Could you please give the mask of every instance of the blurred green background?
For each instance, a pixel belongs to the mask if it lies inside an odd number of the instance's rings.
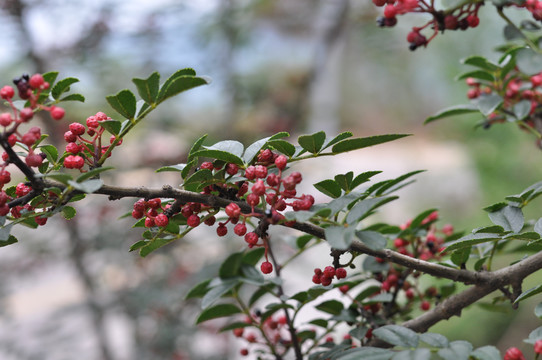
[[[412,137],[342,158],[307,173],[312,183],[351,170],[381,170],[390,177],[418,169],[427,169],[381,217],[400,224],[426,208],[439,207],[442,220],[466,231],[490,223],[482,208],[520,191],[541,178],[540,151],[528,135],[511,126],[493,126],[488,132],[474,126],[480,118],[465,116],[423,126],[424,119],[445,107],[466,102],[466,84],[452,80],[466,69],[459,60],[474,53],[497,59],[494,48],[502,42],[502,22],[489,6],[482,10],[480,27],[464,32],[450,32],[440,35],[425,48],[410,53],[405,39],[410,27],[423,24],[423,17],[408,16],[393,29],[378,28],[375,21],[380,11],[367,1],[351,0],[316,1],[304,0],[113,1],[109,0],[0,0],[0,74],[4,84],[23,73],[59,71],[61,77],[74,76],[82,80],[72,88],[86,96],[86,104],[66,104],[67,118],[59,123],[40,119],[53,141],[63,148],[62,135],[68,124],[102,111],[114,116],[103,97],[130,86],[131,77],[145,77],[157,69],[165,77],[179,68],[190,67],[214,80],[210,86],[195,89],[163,105],[110,159],[119,172],[107,182],[130,186],[177,185],[180,180],[170,173],[153,174],[155,168],[182,162],[192,141],[207,132],[211,140],[236,139],[246,143],[281,130],[294,135],[322,130],[331,134],[349,130],[360,136],[390,133],[411,133]],[[219,241],[204,233],[144,259],[126,251],[138,238],[138,232],[126,231],[132,224],[129,219],[107,222],[130,210],[131,201],[110,202],[98,199],[80,203],[75,221],[51,221],[41,232],[20,231],[19,244],[0,250],[0,294],[3,305],[0,314],[0,358],[5,359],[73,359],[73,353],[84,354],[80,359],[213,359],[236,358],[238,345],[230,334],[213,335],[217,328],[211,325],[196,330],[192,327],[198,304],[183,302],[183,296],[194,283],[216,272],[216,263],[225,251],[239,248],[240,243]],[[486,312],[476,307],[434,329],[452,338],[467,339],[477,346],[493,343],[503,349],[517,344],[538,324],[529,318],[532,303],[521,305],[526,311]],[[539,217],[536,203],[526,213],[533,218]],[[512,18],[522,17],[510,10]]]

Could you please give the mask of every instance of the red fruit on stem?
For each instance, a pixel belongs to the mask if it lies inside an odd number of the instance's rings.
[[[268,261],[266,261],[262,263],[260,268],[261,268],[262,273],[267,274],[271,273],[273,270],[273,265]]]
[[[197,227],[200,223],[200,219],[198,215],[192,214],[187,219],[187,225],[191,227]]]
[[[65,110],[62,108],[57,106],[53,106],[50,111],[50,113],[51,117],[55,120],[61,120],[64,116],[65,114]]]

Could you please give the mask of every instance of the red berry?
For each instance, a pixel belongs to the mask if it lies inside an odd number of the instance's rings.
[[[525,360],[525,358],[522,352],[516,347],[512,347],[506,350],[503,360]]]
[[[11,177],[10,172],[9,172],[6,170],[2,170],[0,173],[0,186],[8,183],[11,181]],[[1,192],[0,195],[1,197],[1,194],[5,194],[5,192]]]
[[[323,271],[324,275],[329,277],[332,278],[335,276],[336,271],[334,267],[332,266],[326,266]]]
[[[534,349],[535,353],[540,354],[542,353],[542,340],[537,340],[534,345]]]
[[[447,15],[444,19],[445,30],[446,29],[454,30],[458,28],[458,20],[456,16],[452,15]]]
[[[0,206],[0,216],[5,216],[9,213],[10,209],[8,204],[6,203]]]
[[[259,162],[268,163],[272,162],[273,160],[273,152],[269,149],[264,149],[266,150],[261,150],[259,154],[257,159]]]
[[[248,166],[245,170],[245,176],[248,180],[252,180],[255,179],[256,175],[255,171],[255,167],[251,165],[252,166]]]
[[[147,201],[147,206],[152,209],[157,209],[161,207],[161,199],[159,198],[154,198]]]
[[[384,6],[387,2],[387,0],[372,0],[374,5],[379,6],[377,7],[381,7]]]
[[[139,219],[143,217],[144,213],[141,211],[135,210],[135,208],[132,212],[132,217],[135,219]]]
[[[420,306],[421,310],[426,311],[430,309],[431,305],[429,302],[430,301],[425,300],[421,302]]]
[[[85,128],[82,124],[78,123],[71,123],[69,126],[70,131],[75,135],[78,136],[83,135],[85,132]]]
[[[225,211],[229,218],[239,218],[241,211],[240,206],[235,203],[230,203],[225,207]]]
[[[187,225],[191,227],[197,227],[200,223],[200,219],[198,215],[192,214],[187,219]]]
[[[346,277],[347,276],[347,272],[346,269],[342,268],[337,268],[335,272],[335,277],[336,275],[337,279],[342,279]]]
[[[16,187],[16,195],[19,197],[21,197],[28,194],[32,189],[28,186],[23,183],[19,183]]]
[[[11,114],[7,113],[3,113],[1,114],[0,115],[0,125],[5,127],[10,125],[11,124],[13,120]]]
[[[99,122],[97,117],[95,116],[91,116],[86,119],[86,124],[89,129],[92,128],[96,128],[99,126]]]
[[[259,237],[255,232],[249,232],[248,234],[247,232],[244,238],[247,243],[251,245],[255,245],[258,243]]]
[[[73,133],[70,131],[68,131],[64,133],[64,137],[65,141],[69,143],[71,142],[75,142],[77,140],[77,136]]]
[[[266,167],[262,165],[257,165],[255,168],[255,174],[256,178],[260,178],[262,179],[266,177],[268,172]]]
[[[57,106],[53,106],[50,111],[50,113],[51,117],[55,120],[61,120],[64,116],[65,114],[65,110],[62,108]]]
[[[264,195],[266,189],[263,180],[257,180],[255,184],[253,185],[251,189],[252,193],[258,196]]]
[[[473,27],[477,27],[479,23],[479,18],[477,16],[473,15],[468,15],[470,16],[467,16],[466,20],[469,26],[475,28]]]
[[[279,170],[283,170],[286,166],[288,161],[288,158],[284,155],[279,155],[275,160],[275,164],[276,166]]]
[[[221,237],[226,235],[227,233],[227,227],[223,224],[219,224],[219,225],[216,230],[217,234],[217,235]]]
[[[33,167],[39,167],[43,162],[43,158],[41,155],[34,153],[33,154],[29,154],[25,159],[25,162],[28,166]]]
[[[384,8],[384,17],[390,19],[395,17],[397,13],[397,10],[395,6],[390,4]]]
[[[406,290],[405,295],[407,298],[408,299],[410,300],[414,298],[414,291],[410,288]]]
[[[241,337],[242,336],[244,332],[244,328],[237,328],[233,330],[233,334],[237,337]]]
[[[8,144],[13,147],[16,144],[17,140],[17,136],[15,134],[11,134],[8,138]]]
[[[82,146],[75,143],[75,142],[71,142],[67,144],[65,148],[66,152],[73,154],[77,154],[82,151]]]
[[[238,223],[234,228],[234,233],[239,236],[241,236],[245,235],[247,230],[246,225],[242,223]]]
[[[314,274],[312,278],[312,282],[316,284],[321,284],[321,276],[316,274]]]
[[[164,227],[168,225],[169,221],[169,219],[166,215],[162,213],[157,215],[154,220],[157,227]]]
[[[42,75],[38,73],[31,76],[28,82],[31,88],[32,87],[33,89],[37,89],[39,88],[45,83],[44,79]]]
[[[34,114],[32,109],[30,108],[22,108],[24,109],[20,110],[19,115],[22,121],[27,122],[25,121],[31,120]]]
[[[244,348],[240,350],[240,355],[245,356],[247,356],[249,353],[248,349]]]
[[[84,166],[84,161],[83,157],[76,155],[77,156],[73,156],[73,168],[80,169]]]
[[[226,173],[233,176],[234,175],[239,171],[239,169],[238,165],[232,163],[228,163],[226,166]]]
[[[266,261],[261,264],[261,269],[262,273],[267,274],[271,273],[273,270],[273,265],[268,261]]]
[[[215,225],[214,224],[216,220],[215,216],[212,216],[210,217],[206,219],[205,219],[204,223],[209,226]]]
[[[200,166],[201,169],[205,169],[210,170],[212,171],[214,167],[212,163],[210,162],[203,162]]]
[[[145,227],[149,227],[148,228],[155,226],[154,219],[149,217],[148,216],[145,220]]]
[[[343,294],[346,294],[349,290],[350,289],[348,285],[342,285],[344,286],[340,286],[339,289]]]
[[[332,278],[327,276],[324,273],[320,278],[321,285],[326,286],[330,285],[332,281]]]
[[[7,86],[2,87],[2,89],[0,89],[0,97],[5,100],[12,99],[15,94],[14,88],[6,85]]]
[[[256,206],[258,205],[260,201],[260,197],[257,195],[253,193],[247,195],[246,202],[251,206]]]
[[[38,216],[34,218],[36,222],[39,226],[41,226],[45,225],[48,219],[47,217]]]

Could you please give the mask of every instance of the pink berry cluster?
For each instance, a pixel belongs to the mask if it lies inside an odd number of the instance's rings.
[[[245,319],[245,323],[250,324],[250,326],[256,327],[265,334],[265,338],[253,331],[248,331],[244,328],[237,328],[232,331],[234,336],[244,339],[246,341],[247,345],[240,350],[240,355],[245,356],[250,355],[249,346],[253,348],[269,346],[265,339],[266,339],[275,345],[280,345],[275,348],[281,352],[286,353],[291,342],[287,328],[287,318],[283,315],[276,317],[269,317],[262,321],[261,319],[261,315],[258,311],[256,314],[252,314]]]
[[[146,227],[150,228],[156,226],[160,227],[164,227],[168,225],[170,219],[162,212],[166,210],[168,205],[164,206],[163,207],[161,199],[157,198],[153,198],[146,201],[145,199],[140,199],[135,202],[133,206],[132,217],[136,219],[140,219],[145,217],[144,223]]]
[[[477,27],[479,23],[478,11],[483,2],[472,3],[468,2],[455,8],[444,11],[436,9],[434,5],[434,1],[418,0],[373,0],[374,4],[379,7],[383,7],[383,16],[376,21],[381,27],[391,27],[397,25],[397,16],[409,13],[425,13],[432,17],[426,24],[420,27],[413,27],[411,32],[407,36],[407,40],[410,45],[412,51],[421,46],[426,46],[437,35],[439,31],[443,32],[446,30],[465,30],[469,28]],[[432,33],[428,38],[421,33],[425,29],[432,29]]]
[[[249,219],[254,218],[267,224],[276,224],[283,223],[290,226],[294,223],[286,221],[282,212],[289,208],[295,211],[309,210],[314,203],[314,199],[311,195],[297,194],[296,186],[302,181],[302,175],[297,171],[285,176],[284,172],[288,162],[287,156],[275,153],[269,149],[263,149],[258,155],[255,164],[243,168],[236,164],[205,161],[200,165],[200,169],[212,170],[215,174],[223,169],[228,176],[240,176],[246,179],[235,183],[219,182],[204,188],[201,194],[211,194],[233,200],[224,209],[226,219],[217,223],[216,234],[221,237],[228,233],[228,224],[234,225],[233,232],[238,236],[243,237],[249,248],[258,247],[265,247],[265,259],[260,268],[263,274],[270,274],[273,270],[273,265],[268,260],[267,250],[268,246],[265,232],[255,230],[249,231]],[[188,226],[194,228],[203,223],[209,226],[215,226],[217,210],[210,206],[193,202],[182,205],[180,212],[185,218]],[[142,218],[147,210],[137,210],[134,205],[133,218]],[[251,212],[242,212],[241,208],[237,201],[243,201],[250,206]],[[149,226],[163,226],[156,223],[149,220]],[[152,213],[147,219],[155,217]]]
[[[507,349],[504,355],[503,359],[506,360],[525,360],[525,357],[523,353],[519,348],[515,347],[512,347]],[[534,344],[534,351],[536,355],[535,358],[536,360],[542,353],[542,340],[537,340]]]
[[[20,125],[28,122],[34,117],[34,113],[40,110],[47,111],[53,119],[58,120],[62,119],[65,113],[64,109],[54,105],[50,106],[46,106],[38,102],[41,93],[49,88],[49,83],[45,81],[41,74],[35,74],[31,76],[25,75],[14,80],[19,97],[28,102],[28,107],[19,110],[15,106],[13,100],[15,96],[15,88],[9,85],[3,86],[0,90],[0,97],[5,100],[11,111],[0,113],[0,124],[3,128],[2,136],[12,148],[17,143],[24,145],[27,150],[25,157],[25,162],[28,167],[40,167],[46,155],[35,152],[34,146],[41,137],[41,129],[38,127],[31,127],[27,132],[20,132]],[[4,171],[10,161],[8,153],[3,153],[2,156],[3,163],[0,167],[0,171]]]
[[[484,123],[484,128],[488,128],[493,124],[506,122],[507,115],[514,114],[513,109],[515,105],[522,101],[526,101],[530,102],[530,107],[527,118],[522,121],[524,127],[535,128],[534,118],[538,110],[538,106],[542,101],[542,72],[531,76],[527,76],[514,69],[506,76],[505,81],[493,82],[494,83],[481,82],[473,78],[467,78],[466,82],[469,87],[467,94],[468,99],[476,99],[483,95],[497,94],[503,97],[503,103],[501,107],[489,115]]]
[[[327,286],[331,284],[334,277],[338,280],[346,278],[347,272],[345,268],[343,267],[336,268],[332,266],[326,266],[323,271],[319,268],[314,268],[314,274],[311,281],[315,284],[320,284],[323,286]]]
[[[83,124],[75,122],[69,125],[69,130],[64,133],[64,138],[67,143],[65,150],[67,154],[64,159],[63,164],[65,168],[72,169],[82,169],[85,165],[94,166],[98,161],[108,150],[110,146],[116,139],[116,135],[111,135],[107,141],[107,145],[102,144],[102,137],[105,129],[100,123],[112,119],[102,112],[99,112],[94,115],[86,118],[86,128]],[[122,140],[116,143],[120,145]],[[83,137],[86,134],[88,138]]]

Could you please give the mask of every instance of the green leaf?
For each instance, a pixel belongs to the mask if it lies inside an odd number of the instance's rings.
[[[73,187],[73,188],[86,193],[93,193],[98,190],[103,186],[103,181],[99,179],[92,179],[82,182],[78,182],[71,180],[68,181],[68,184]]]
[[[277,285],[273,284],[269,284],[264,286],[260,286],[252,295],[249,300],[248,305],[249,307],[253,306],[256,301],[257,301],[263,296],[268,293],[272,293],[273,288]]]
[[[479,360],[500,360],[502,359],[500,351],[495,347],[493,346],[484,346],[477,349],[473,352],[471,354],[472,357]]]
[[[341,360],[389,360],[396,353],[391,350],[371,347],[362,347],[360,348],[353,349],[347,353],[341,354],[334,359]]]
[[[220,299],[223,295],[227,293],[240,283],[240,278],[233,278],[227,280],[221,281],[213,286],[213,282],[209,285],[209,289],[203,297],[201,305],[202,309],[206,309]]]
[[[393,356],[392,360],[429,360],[431,357],[431,352],[429,349],[425,348],[417,348],[419,349],[409,350],[404,350],[397,353]]]
[[[346,131],[339,134],[333,138],[332,139],[326,138],[326,140],[322,148],[322,150],[323,150],[343,140],[353,136],[353,135],[350,131]]]
[[[397,196],[385,196],[383,197],[378,197],[367,199],[362,200],[356,203],[352,208],[348,214],[346,218],[346,222],[351,225],[355,225],[364,218],[368,216],[373,210],[385,204],[398,198]]]
[[[483,69],[494,72],[495,71],[499,69],[499,66],[498,66],[482,56],[474,55],[475,56],[470,56],[466,58],[461,61],[463,64],[475,66],[480,68]]]
[[[422,222],[432,213],[438,210],[434,208],[432,209],[426,210],[421,213],[414,218],[411,222],[409,227],[412,229],[415,229],[421,226]]]
[[[73,179],[71,175],[70,174],[62,173],[51,173],[47,174],[43,174],[42,177],[50,178],[60,182],[66,185]]]
[[[438,351],[438,355],[445,360],[468,360],[473,348],[472,344],[466,341],[460,341],[455,341],[451,342],[448,348],[443,348]]]
[[[468,260],[471,252],[471,247],[469,246],[456,251],[452,253],[451,258],[451,260],[455,265],[460,266],[464,265]]]
[[[489,217],[494,224],[502,226],[506,231],[512,231],[517,234],[523,228],[524,224],[524,217],[521,209],[517,207],[511,206],[506,206],[495,212],[489,212]]]
[[[534,312],[535,316],[539,318],[540,319],[542,319],[542,303],[540,303],[535,307]]]
[[[367,256],[364,260],[362,264],[362,269],[365,271],[374,272],[376,273],[385,271],[389,269],[389,264],[386,262],[378,262],[375,257],[371,256]]]
[[[230,324],[229,324],[219,329],[219,333],[220,333],[233,330],[238,328],[242,328],[254,326],[252,324],[244,322],[235,322]]]
[[[265,279],[261,271],[256,269],[254,266],[251,266],[244,264],[241,267],[241,277],[242,275],[241,281],[254,285],[259,286],[264,284]]]
[[[440,334],[436,333],[422,333],[424,334],[419,334],[419,340],[432,347],[437,348],[444,348],[448,347],[449,343],[448,339],[444,336]]]
[[[375,193],[377,195],[382,195],[391,193],[399,189],[405,185],[396,186],[408,178],[425,171],[426,170],[416,170],[400,176],[394,179],[388,181],[382,186],[378,188]]]
[[[373,330],[373,335],[380,339],[385,341],[392,345],[399,346],[417,348],[419,341],[419,337],[417,333],[405,327],[400,326],[396,325],[387,325]]]
[[[515,299],[514,304],[524,300],[528,298],[538,294],[542,292],[542,285],[538,285],[526,291],[525,291],[521,294]]]
[[[528,339],[525,339],[524,342],[527,343],[531,344],[535,344],[536,341],[541,340],[542,340],[542,327],[538,327],[538,328],[530,332]]]
[[[42,153],[43,152],[45,154],[50,163],[54,163],[57,161],[58,157],[58,152],[56,148],[52,145],[43,145],[39,147]]]
[[[453,251],[467,247],[470,247],[474,245],[483,243],[491,241],[499,240],[502,238],[497,235],[493,233],[477,233],[475,234],[470,234],[463,237],[455,241],[446,244],[445,243],[446,247],[445,251]]]
[[[514,105],[512,110],[513,110],[514,115],[518,121],[519,121],[523,120],[529,116],[531,109],[531,101],[529,100],[522,100]]]
[[[324,229],[325,231],[325,236],[331,247],[340,250],[347,250],[350,246],[352,242],[355,230],[355,227],[331,226]]]
[[[385,248],[387,244],[387,239],[381,234],[377,232],[373,231],[356,231],[356,235],[358,239],[370,248],[374,250],[380,250]]]
[[[339,142],[332,147],[332,152],[335,154],[346,152],[359,149],[376,145],[388,142],[402,138],[411,135],[407,134],[388,134],[386,135],[380,135],[362,138],[347,139]]]
[[[333,180],[329,179],[327,179],[314,184],[313,186],[318,190],[324,194],[333,198],[335,198],[339,197],[342,193],[341,188],[338,183]]]
[[[115,95],[111,95],[106,97],[107,102],[111,105],[112,108],[125,118],[129,119],[133,119],[135,115],[136,111],[136,99],[134,94],[130,90],[126,89],[120,91]]]
[[[266,145],[270,146],[276,150],[288,156],[288,157],[292,157],[295,154],[296,150],[295,146],[288,142],[289,141],[281,140],[270,140]]]
[[[66,101],[74,101],[85,102],[85,98],[82,94],[74,93],[76,94],[71,94],[64,97],[59,100],[63,102]]]
[[[363,183],[367,182],[370,178],[376,175],[381,173],[383,171],[367,171],[369,172],[365,172],[358,175],[352,180],[351,189],[352,190]]]
[[[169,171],[182,172],[183,170],[187,165],[188,164],[176,164],[178,165],[174,165],[161,167],[154,172],[160,173],[158,172],[167,172]]]
[[[72,219],[76,214],[76,210],[74,207],[70,206],[66,206],[62,207],[62,214],[65,219],[68,220]]]
[[[147,79],[133,78],[132,80],[136,87],[140,96],[147,104],[151,105],[155,103],[158,93],[159,89],[159,85],[160,75],[158,72],[153,72]]]
[[[194,173],[188,178],[185,181],[183,185],[186,188],[188,185],[193,184],[199,184],[204,183],[208,181],[213,178],[212,172],[210,170],[206,169],[200,169]]]
[[[110,133],[114,135],[118,135],[120,133],[121,127],[121,122],[117,120],[107,120],[99,122],[101,127],[102,127]]]
[[[164,92],[171,84],[173,81],[179,77],[184,76],[195,76],[196,74],[195,70],[191,68],[186,68],[178,70],[174,73],[167,79],[166,80],[162,86],[159,92],[160,93]]]
[[[154,251],[168,244],[172,241],[176,239],[174,238],[171,239],[167,238],[155,238],[155,239],[149,242],[145,246],[140,249],[140,253],[139,253],[141,257],[145,257],[152,253]]]
[[[200,150],[202,145],[204,141],[207,137],[209,135],[205,134],[195,141],[190,150],[188,155],[187,162],[190,162],[193,158],[194,160],[195,156],[194,154],[199,150]]]
[[[233,163],[239,165],[243,165],[243,161],[240,157],[228,152],[220,150],[210,149],[204,149],[196,152],[193,156],[202,157],[206,157],[214,159],[221,160],[225,162]]]
[[[56,80],[57,77],[59,73],[55,71],[51,71],[51,72],[44,73],[43,76],[44,80],[50,84],[50,86],[52,86]]]
[[[361,285],[366,287],[359,293],[355,296],[355,300],[359,302],[360,302],[369,297],[381,291],[381,287],[375,284],[367,284],[365,283]]]
[[[458,105],[446,108],[442,110],[438,113],[434,115],[429,117],[425,120],[424,124],[427,124],[436,120],[452,116],[461,115],[475,112],[479,111],[477,107],[471,104],[467,104],[465,105]]]
[[[80,175],[76,180],[76,181],[80,183],[88,179],[92,178],[101,173],[115,168],[110,166],[109,166],[107,167],[102,167],[96,168]]]
[[[242,259],[242,263],[245,264],[249,265],[254,266],[258,263],[265,253],[265,248],[261,247],[250,250],[243,255]]]
[[[336,175],[334,178],[335,181],[340,187],[342,189],[346,192],[348,192],[352,189],[351,187],[353,179],[353,173],[351,170],[349,173]]]
[[[207,279],[195,285],[187,294],[184,299],[187,300],[187,299],[196,298],[201,298],[207,293],[209,289],[208,285],[210,284],[211,280],[212,279]]]
[[[11,235],[9,235],[7,239],[1,239],[0,242],[0,247],[2,247],[10,245],[18,242],[17,238],[15,236]]]
[[[299,249],[303,249],[307,244],[309,242],[313,239],[313,236],[311,235],[306,234],[306,235],[299,236],[296,240],[296,247]]]
[[[542,68],[542,54],[540,54],[528,47],[524,47],[526,48],[519,49],[516,54],[516,63],[518,67],[521,71],[527,75],[531,76],[539,73]]]
[[[167,99],[187,90],[203,85],[206,85],[210,83],[210,80],[201,77],[189,76],[178,76],[168,84],[164,84],[160,90],[156,99],[157,104],[162,102]]]
[[[311,153],[316,154],[320,151],[326,139],[326,135],[324,131],[322,131],[309,135],[303,135],[298,137],[298,142],[301,147]]]
[[[489,82],[491,83],[495,81],[495,77],[493,73],[491,72],[486,71],[482,70],[473,70],[475,71],[470,71],[462,74],[456,77],[456,80],[462,80],[468,78],[472,78]]]
[[[321,311],[327,313],[334,315],[339,315],[344,308],[344,306],[342,302],[335,300],[330,300],[323,302],[315,306],[316,309]]]
[[[503,99],[500,95],[494,94],[483,94],[475,101],[476,105],[481,113],[486,116],[488,116],[492,113],[503,103]]]
[[[205,321],[217,318],[229,316],[243,312],[238,307],[232,304],[220,304],[212,307],[208,308],[201,312],[196,321],[196,324],[199,324]]]
[[[57,82],[53,87],[51,91],[51,93],[52,97],[56,100],[58,100],[61,94],[69,90],[69,87],[73,84],[80,81],[79,80],[79,79],[71,77],[68,77]]]
[[[241,252],[231,254],[220,266],[219,274],[220,278],[225,279],[233,277],[239,275],[243,257],[243,253]]]

